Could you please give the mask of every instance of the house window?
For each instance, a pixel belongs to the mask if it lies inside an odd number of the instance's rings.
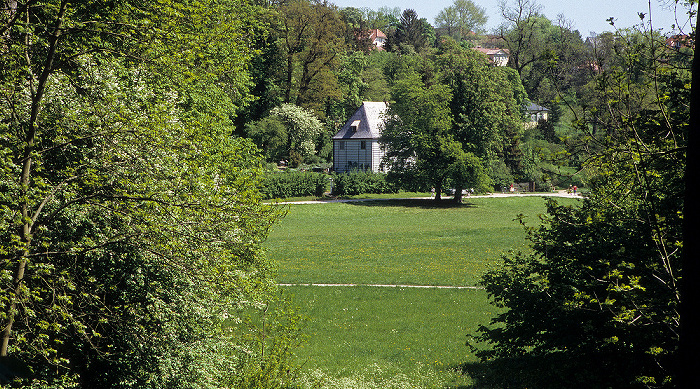
[[[351,131],[354,133],[358,131],[360,123],[360,120],[356,120],[352,122],[351,127]]]
[[[360,144],[360,149],[364,149],[362,150],[366,149],[366,141],[361,141]]]
[[[345,150],[345,142],[341,141],[339,143],[339,150]]]

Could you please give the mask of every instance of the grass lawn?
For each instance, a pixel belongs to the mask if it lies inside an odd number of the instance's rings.
[[[433,376],[432,384],[441,387],[448,381],[467,383],[468,379],[453,373],[453,368],[466,361],[475,361],[465,345],[466,334],[474,332],[479,324],[485,324],[494,314],[497,309],[488,304],[484,290],[428,289],[402,288],[293,286],[285,289],[310,320],[305,328],[309,338],[307,342],[297,353],[299,362],[309,369],[321,369],[332,377],[353,377],[364,367],[378,366],[389,375],[406,374],[419,366],[431,371]],[[426,377],[410,377],[415,380]]]
[[[450,285],[456,286],[475,285],[486,268],[498,260],[501,254],[513,249],[527,249],[522,227],[513,219],[521,212],[533,223],[538,223],[537,215],[544,211],[544,201],[537,197],[514,197],[509,198],[475,198],[460,207],[433,207],[431,200],[365,202],[298,205],[291,206],[289,215],[273,230],[266,244],[269,256],[279,264],[278,281],[282,283],[332,283]]]
[[[537,215],[544,211],[544,200],[536,197],[509,197],[505,198],[473,198],[461,207],[434,207],[430,201],[393,201],[299,205],[290,206],[290,212],[271,233],[267,243],[268,255],[279,264],[278,282],[296,284],[317,283],[392,284],[465,286],[475,285],[483,271],[499,262],[500,254],[512,249],[527,249],[522,227],[513,219],[522,212],[533,225],[539,221]],[[449,369],[462,362],[475,361],[465,346],[466,335],[473,332],[479,324],[486,324],[497,310],[488,304],[485,291],[469,289],[425,289],[403,288],[294,286],[285,288],[295,303],[309,319],[306,330],[310,340],[298,352],[299,362],[310,371],[322,371],[323,380],[337,382],[324,387],[444,387],[467,386],[470,380],[448,373]],[[390,385],[388,381],[400,376],[404,381]],[[578,200],[560,199],[572,204]],[[336,381],[342,379],[351,380],[340,384]]]

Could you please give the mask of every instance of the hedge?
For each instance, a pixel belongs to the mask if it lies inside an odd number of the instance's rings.
[[[321,197],[328,187],[328,175],[321,173],[289,170],[282,172],[273,172],[264,179],[261,191],[265,199],[300,197],[312,196]]]
[[[332,194],[336,196],[343,196],[356,195],[368,193],[374,194],[391,193],[397,193],[397,188],[386,180],[386,174],[380,173],[374,173],[370,171],[353,171],[348,173],[336,174],[333,177],[333,183]]]

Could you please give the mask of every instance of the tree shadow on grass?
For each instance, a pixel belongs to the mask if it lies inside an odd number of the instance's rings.
[[[374,207],[401,207],[412,208],[435,209],[464,208],[476,208],[475,204],[468,202],[460,203],[462,204],[456,203],[451,199],[445,199],[438,201],[431,199],[385,199],[380,200],[367,200],[351,202],[347,203],[355,206]]]
[[[463,363],[454,369],[459,372],[470,377],[472,381],[471,385],[458,389],[517,389],[536,388],[540,389],[583,388],[587,389],[636,387],[625,380],[626,376],[618,364],[606,362],[604,355],[582,357],[569,355],[564,353],[555,353],[547,355],[525,355],[507,358],[498,358],[484,362],[475,362]]]

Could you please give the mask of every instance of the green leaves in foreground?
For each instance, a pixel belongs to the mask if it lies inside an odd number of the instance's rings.
[[[271,266],[260,249],[270,227],[283,213],[260,202],[259,185],[264,171],[256,148],[246,140],[232,138],[232,112],[248,98],[246,67],[251,51],[241,33],[252,18],[252,7],[244,1],[226,0],[213,3],[169,1],[72,3],[65,1],[36,1],[28,8],[9,2],[11,9],[0,16],[3,38],[0,48],[0,253],[0,317],[4,331],[1,351],[22,367],[9,372],[7,386],[108,388],[221,387],[242,378],[248,366],[267,362],[271,353],[244,352],[251,341],[238,343],[240,332],[253,331],[258,323],[244,322],[244,312],[264,310],[272,297]]]

